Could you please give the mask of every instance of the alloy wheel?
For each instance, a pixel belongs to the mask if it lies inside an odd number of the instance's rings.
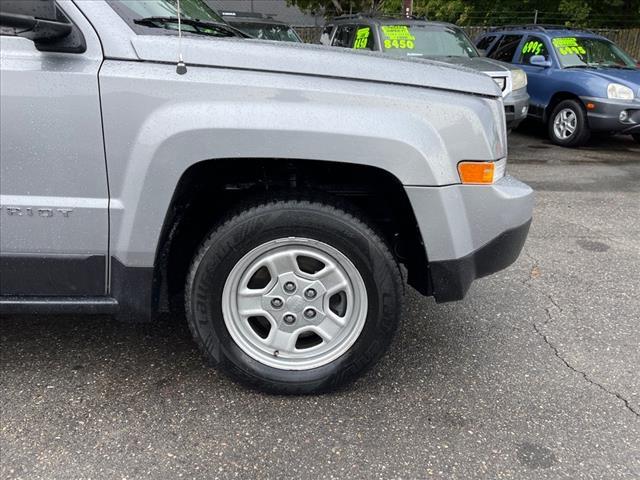
[[[557,138],[561,140],[566,140],[573,136],[577,128],[577,117],[574,111],[568,107],[559,111],[554,119],[554,133]]]
[[[242,351],[257,361],[274,368],[286,370],[306,370],[326,365],[342,355],[354,344],[363,329],[367,314],[367,291],[361,275],[351,261],[338,250],[322,242],[305,238],[290,237],[267,242],[250,251],[234,266],[225,283],[222,299],[222,308],[225,324],[234,341]]]

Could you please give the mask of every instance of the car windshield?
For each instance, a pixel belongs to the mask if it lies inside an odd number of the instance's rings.
[[[164,17],[168,19],[177,18],[178,14],[177,7],[177,0],[110,0],[110,4],[115,8],[117,12],[131,21],[140,20],[150,18],[160,18]],[[226,24],[220,15],[214,10],[203,0],[180,0],[181,14],[183,19]],[[192,25],[182,24],[183,31],[187,32],[203,34],[219,35],[220,31],[198,28]],[[173,22],[165,22],[157,26],[170,30],[177,30],[177,23]]]
[[[293,29],[286,25],[276,24],[250,23],[233,22],[232,25],[255,38],[267,40],[290,42],[301,42],[301,40]]]
[[[563,68],[590,67],[637,69],[636,65],[632,58],[616,45],[609,41],[603,39],[582,37],[559,37],[552,40],[553,47],[557,53]]]
[[[459,29],[443,25],[425,25],[413,24],[411,25],[388,25],[380,27],[380,32],[382,47],[385,52],[391,55],[398,56],[435,57],[462,57],[471,58],[479,56],[478,52],[465,34]]]

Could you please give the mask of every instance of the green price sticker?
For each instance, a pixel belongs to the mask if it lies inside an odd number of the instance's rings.
[[[543,50],[544,46],[545,45],[541,42],[537,41],[530,41],[526,43],[522,49],[522,53],[525,54],[531,53],[534,55],[540,55]]]
[[[370,30],[369,26],[364,28],[361,28],[357,30],[356,36],[353,48],[356,49],[366,49],[367,47],[370,34]]]
[[[556,38],[551,41],[559,54],[564,56],[569,55],[582,55],[586,54],[586,50],[579,44],[577,39],[573,37],[568,37],[564,38]]]
[[[415,37],[410,32],[408,27],[403,25],[395,25],[393,26],[382,26],[381,29],[383,34],[386,38],[384,40],[384,45],[385,49],[415,49]]]

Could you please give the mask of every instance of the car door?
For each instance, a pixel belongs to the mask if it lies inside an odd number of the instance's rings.
[[[553,60],[547,40],[541,36],[535,35],[528,35],[518,52],[515,58],[515,62],[527,73],[528,79],[528,92],[530,96],[530,115],[538,117],[542,116],[545,107],[548,103],[551,95],[553,80],[551,74],[553,70],[549,68],[531,65],[530,61],[533,56],[542,56],[547,60],[553,62]]]
[[[0,208],[0,296],[9,296],[97,296],[106,294],[106,265],[108,249],[108,191],[99,94],[98,74],[102,61],[102,50],[97,34],[71,1],[58,1],[57,9],[74,24],[73,34],[84,38],[85,48],[47,47],[50,51],[40,51],[31,40],[12,35],[16,32],[6,27],[1,29],[0,62]]]

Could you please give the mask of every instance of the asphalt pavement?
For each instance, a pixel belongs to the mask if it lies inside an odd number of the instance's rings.
[[[13,479],[336,478],[639,479],[640,470],[640,146],[628,138],[596,138],[585,149],[569,150],[551,146],[535,126],[512,134],[509,171],[537,189],[535,217],[523,255],[510,269],[475,283],[465,302],[440,305],[409,290],[402,327],[388,356],[376,368],[347,390],[323,396],[291,397],[272,396],[245,389],[205,365],[184,327],[168,319],[149,326],[122,325],[107,318],[10,317],[0,321],[0,478]]]

